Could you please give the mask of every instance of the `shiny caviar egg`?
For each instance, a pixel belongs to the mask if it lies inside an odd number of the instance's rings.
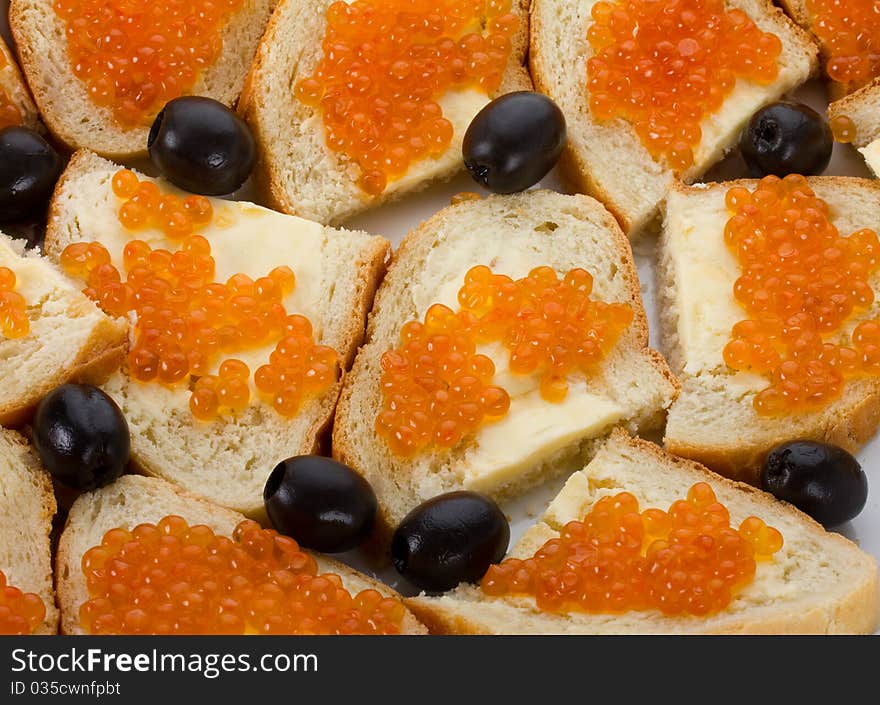
[[[56,183],[62,172],[63,164],[58,152],[41,136],[33,130],[23,127],[8,127],[0,131],[0,222],[27,219],[40,219],[44,214]]]
[[[856,88],[868,83],[880,74],[880,14],[875,0],[806,0],[806,8],[813,20],[812,29],[822,43],[827,56],[826,71],[831,80]]]
[[[781,416],[819,410],[840,396],[846,378],[880,374],[880,322],[868,319],[857,325],[850,336],[841,332],[854,313],[866,311],[875,299],[869,280],[880,266],[880,242],[875,231],[865,228],[844,237],[830,220],[830,206],[813,192],[807,180],[798,174],[781,178],[766,176],[753,191],[737,186],[727,192],[726,201],[731,217],[725,228],[725,241],[741,266],[741,275],[734,285],[734,296],[747,317],[735,325],[722,356],[731,369],[763,375],[770,385],[755,396],[754,407],[763,416]]]
[[[710,484],[698,483],[689,490],[686,499],[677,500],[666,511],[654,508],[641,510],[637,498],[628,492],[604,496],[596,502],[583,520],[565,524],[558,537],[548,541],[531,557],[525,560],[509,558],[488,570],[480,584],[486,596],[533,596],[539,609],[550,612],[624,613],[630,611],[658,610],[666,615],[710,615],[725,609],[737,593],[753,580],[758,562],[769,560],[783,547],[783,535],[756,517],[747,517],[736,530],[732,525],[727,508],[718,500]]]
[[[761,177],[771,174],[782,177],[792,174],[802,174],[808,176],[821,174],[827,167],[831,160],[833,145],[833,137],[830,127],[823,117],[806,105],[788,102],[777,102],[763,108],[752,117],[742,134],[740,142],[740,150],[752,176]]]
[[[848,144],[854,142],[857,136],[857,128],[853,120],[849,117],[845,115],[839,115],[831,120],[830,125],[833,135],[835,141],[844,144]]]
[[[602,123],[621,118],[632,124],[641,141],[655,160],[662,159],[676,173],[685,172],[693,166],[695,149],[702,139],[701,122],[708,116],[718,112],[739,79],[767,85],[777,79],[782,42],[774,34],[762,32],[743,10],[727,7],[724,0],[616,0],[596,2],[592,7],[592,23],[586,35],[594,54],[587,62],[589,106],[594,118]]]
[[[81,628],[89,634],[169,634],[192,635],[223,634],[398,634],[406,611],[400,599],[386,597],[371,588],[352,595],[336,573],[319,573],[315,558],[301,550],[296,541],[246,520],[237,526],[231,538],[219,535],[205,525],[190,525],[180,516],[166,516],[156,524],[142,524],[131,529],[115,528],[106,533],[101,544],[86,551],[81,562],[89,597],[79,608]]]
[[[312,74],[296,83],[295,96],[305,105],[321,111],[327,148],[344,155],[359,167],[358,184],[366,194],[375,196],[384,192],[389,182],[404,175],[414,162],[446,152],[453,139],[453,124],[445,117],[439,101],[450,91],[474,89],[490,95],[499,88],[519,23],[509,0],[355,0],[349,3],[338,1],[327,6],[322,58]]]
[[[46,615],[45,605],[38,595],[31,593],[24,593],[19,589],[7,583],[7,575],[0,569],[0,635],[16,635],[20,636],[32,634],[41,626]]]
[[[0,336],[9,339],[17,339],[26,336],[30,331],[30,321],[27,314],[27,302],[21,294],[15,291],[17,280],[14,271],[6,267],[0,267]]]
[[[63,23],[70,66],[73,73],[84,85],[90,99],[97,108],[108,109],[123,128],[145,127],[168,101],[193,91],[202,71],[216,63],[223,49],[223,30],[227,20],[244,6],[243,0],[153,0],[147,3],[133,3],[128,0],[54,0],[54,13]]]
[[[4,87],[0,84],[0,130],[6,127],[20,125],[23,118],[22,112],[17,104],[12,98]],[[7,70],[10,66],[5,52],[0,47],[0,75]]]

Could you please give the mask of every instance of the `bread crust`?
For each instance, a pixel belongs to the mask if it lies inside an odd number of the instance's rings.
[[[869,84],[831,103],[828,109],[828,119],[832,120],[838,117],[847,116],[851,118],[856,126],[857,132],[853,144],[858,147],[864,147],[880,137],[880,120],[877,116],[880,111],[880,78],[876,78]]]
[[[43,128],[37,109],[29,90],[25,83],[18,66],[17,61],[12,52],[2,37],[0,37],[0,54],[5,59],[6,67],[0,70],[0,88],[5,90],[9,98],[17,105],[22,115],[22,125],[29,128],[42,132]]]

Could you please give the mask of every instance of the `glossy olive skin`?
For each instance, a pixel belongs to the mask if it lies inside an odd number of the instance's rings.
[[[803,104],[787,102],[777,102],[762,109],[754,115],[741,135],[740,150],[752,176],[758,178],[768,175],[784,177],[790,174],[809,176],[821,174],[829,165],[833,148],[833,136],[827,121],[814,110]]]
[[[148,141],[149,154],[154,164],[166,179],[186,191],[209,196],[220,196],[233,193],[246,182],[253,170],[256,160],[256,143],[247,125],[233,112],[220,102],[205,97],[183,97],[171,100],[158,115],[151,129]]]
[[[50,392],[39,404],[33,422],[33,441],[44,466],[56,480],[69,487],[81,490],[92,490],[111,483],[123,474],[130,457],[130,433],[126,419],[114,401],[100,389],[89,385],[66,384]]]
[[[857,460],[848,452],[836,446],[810,441],[793,441],[776,447],[769,455],[764,464],[761,474],[761,486],[778,498],[789,502],[827,527],[837,526],[857,516],[865,506],[868,493],[867,477]]]
[[[44,214],[57,181],[62,172],[63,162],[56,150],[39,134],[30,129],[22,127],[8,127],[0,131],[0,222],[39,218]]]
[[[556,164],[566,143],[566,122],[563,113],[553,101],[539,93],[523,91],[505,95],[491,102],[474,118],[464,136],[463,155],[466,167],[476,182],[495,193],[508,194],[523,191],[540,181]]]
[[[410,512],[399,525],[393,537],[391,549],[393,562],[398,572],[419,589],[431,592],[443,592],[454,588],[462,582],[475,583],[483,577],[491,564],[500,562],[506,553],[510,538],[510,529],[506,518],[496,503],[480,494],[466,491],[459,491],[442,495],[425,502]]]
[[[326,553],[347,551],[360,545],[371,533],[377,512],[377,499],[370,485],[363,477],[347,466],[326,457],[314,456],[298,456],[280,462],[271,474],[264,488],[264,501],[266,510],[272,524],[279,533],[292,537],[302,546]]]

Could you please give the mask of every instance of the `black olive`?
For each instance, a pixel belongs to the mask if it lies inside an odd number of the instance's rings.
[[[540,181],[554,166],[560,157],[566,141],[566,122],[563,113],[553,101],[539,93],[523,91],[505,95],[489,103],[471,122],[463,140],[463,155],[465,164],[472,177],[481,185],[496,193],[507,194],[523,191]]]
[[[761,475],[761,486],[778,498],[789,502],[827,527],[837,526],[857,516],[865,506],[868,492],[867,478],[859,463],[850,453],[836,446],[817,442],[800,440],[782,444],[771,451],[764,464]]]
[[[211,196],[227,195],[239,189],[248,179],[256,163],[256,143],[248,127],[234,112],[218,101],[201,97],[182,97],[170,101],[156,118],[149,135],[148,146],[151,159],[165,178],[182,189],[194,193]]]
[[[33,130],[22,127],[8,127],[0,131],[0,221],[9,221],[41,218],[45,212],[57,181],[62,172],[63,162],[56,150],[41,136]]]
[[[92,490],[111,483],[122,475],[129,461],[130,449],[130,432],[125,417],[115,402],[100,389],[89,385],[67,384],[57,388],[44,397],[38,406],[33,423],[33,441],[44,466],[56,480],[70,487],[81,490]]]
[[[784,177],[790,174],[799,174],[807,176],[821,174],[830,163],[833,147],[833,136],[827,121],[815,111],[806,105],[788,102],[777,102],[762,109],[755,114],[742,134],[740,142],[741,153],[752,175],[759,178],[768,175]]]
[[[269,518],[276,530],[293,538],[304,547],[330,553],[346,551],[358,546],[372,531],[377,511],[377,500],[372,488],[363,477],[347,466],[326,457],[314,456],[299,456],[282,461],[272,472],[264,488],[264,503]]]
[[[399,525],[393,537],[391,550],[393,562],[398,572],[420,589],[433,592],[440,592],[452,589],[462,582],[478,582],[492,564],[500,562],[506,553],[510,537],[509,523],[496,503],[480,494],[466,491],[459,491],[442,495],[423,503],[408,514]]]

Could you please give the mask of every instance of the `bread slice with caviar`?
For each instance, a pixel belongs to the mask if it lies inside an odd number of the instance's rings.
[[[91,301],[82,294],[77,283],[63,275],[52,263],[34,251],[25,251],[25,243],[0,234],[0,266],[11,271],[15,277],[14,292],[24,299],[28,331],[20,337],[8,337],[0,331],[0,375],[4,380],[0,394],[0,423],[6,426],[15,426],[27,421],[36,404],[52,389],[67,382],[103,383],[119,368],[124,358],[128,327],[126,322],[108,317]]]
[[[146,154],[148,133],[159,106],[134,126],[123,125],[114,113],[112,99],[93,100],[89,84],[77,75],[71,61],[68,22],[57,13],[54,0],[11,0],[9,14],[10,26],[17,45],[23,71],[45,123],[54,136],[71,149],[87,148],[110,158],[126,159]],[[237,101],[261,36],[277,0],[243,0],[218,32],[209,32],[202,38],[204,46],[218,51],[216,60],[201,71],[196,70],[194,83],[182,93],[210,97],[232,107]],[[149,24],[152,45],[132,47],[139,56],[149,56],[162,46],[163,40],[154,38],[169,31],[176,35],[181,28],[162,25],[173,15],[155,16],[155,10]],[[98,25],[101,31],[125,31],[150,16],[150,7],[133,7],[132,14],[123,26],[108,26],[105,19]],[[135,96],[136,101],[156,87],[128,71],[126,78],[141,89]],[[77,37],[95,31],[88,25],[75,31]],[[117,8],[116,18],[122,21],[124,9]],[[213,44],[220,38],[219,50]],[[99,54],[92,61],[102,61]],[[179,43],[177,37],[170,40]]]
[[[563,175],[574,187],[599,199],[616,215],[625,232],[633,236],[652,225],[658,216],[660,206],[676,178],[666,161],[653,158],[630,123],[621,118],[599,121],[593,115],[589,100],[587,61],[595,55],[587,37],[594,20],[591,13],[598,0],[535,0],[532,7],[530,65],[536,87],[555,101],[565,113],[568,126],[568,142],[560,164]],[[781,40],[782,50],[778,60],[779,76],[769,85],[763,86],[750,80],[738,79],[717,112],[700,120],[702,136],[694,152],[693,164],[680,175],[686,182],[695,180],[734,147],[742,129],[755,112],[805,82],[817,68],[817,49],[808,34],[790,20],[768,0],[730,0],[724,4],[728,10],[737,9],[746,13],[761,31],[774,34]]]
[[[733,286],[743,270],[724,240],[725,227],[731,216],[724,201],[733,186],[754,190],[758,182],[746,180],[736,182],[675,186],[667,202],[658,273],[664,353],[683,385],[681,394],[670,410],[664,444],[670,452],[695,459],[728,476],[757,485],[762,463],[771,449],[780,443],[801,438],[833,443],[855,452],[874,435],[880,422],[880,378],[869,376],[846,379],[841,396],[818,411],[777,416],[760,416],[754,406],[755,395],[769,386],[768,378],[749,372],[735,372],[726,365],[723,354],[735,324],[749,317],[733,296]],[[808,186],[830,206],[830,220],[845,238],[860,229],[880,226],[880,185],[877,181],[844,177],[809,177]],[[880,317],[880,301],[876,298],[868,308],[859,310],[846,322],[842,332],[851,333],[858,322]],[[875,271],[868,282],[875,292],[880,291],[880,275]],[[841,344],[849,345],[848,335],[842,335]]]
[[[56,505],[51,479],[42,467],[36,454],[23,437],[15,432],[0,428],[0,514],[3,518],[0,528],[0,571],[5,577],[8,586],[39,596],[45,608],[45,616],[41,624],[37,625],[33,634],[55,634],[58,630],[59,614],[56,606],[51,557],[50,537]]]
[[[129,375],[127,365],[104,385],[104,389],[119,403],[131,427],[133,463],[141,472],[167,479],[220,505],[257,517],[263,514],[262,490],[269,473],[283,458],[315,452],[322,431],[331,421],[341,384],[338,380],[322,393],[303,402],[295,416],[281,417],[253,388],[253,372],[268,362],[275,342],[251,349],[226,353],[211,363],[214,367],[227,358],[241,359],[250,367],[251,402],[244,411],[226,413],[212,421],[195,420],[188,404],[195,377],[173,386],[138,382]],[[215,280],[222,282],[240,272],[253,278],[264,277],[277,266],[289,266],[296,275],[296,288],[282,300],[287,312],[309,317],[317,344],[332,347],[338,354],[339,368],[347,370],[363,337],[365,319],[389,253],[388,241],[360,232],[337,230],[250,204],[214,199],[214,222],[198,231],[210,242],[216,267]],[[176,251],[180,246],[154,227],[130,232],[121,225],[118,214],[122,201],[113,193],[111,181],[121,168],[86,151],[76,154],[60,181],[51,206],[45,250],[56,261],[68,244],[92,240],[104,244],[121,273],[123,247],[132,239],[142,239],[154,247]],[[167,184],[161,183],[162,192],[179,193]]]
[[[235,512],[212,504],[161,480],[129,475],[102,489],[81,495],[71,508],[64,530],[60,538],[56,559],[56,575],[59,604],[61,609],[61,631],[65,634],[82,634],[79,611],[81,605],[90,598],[82,566],[82,557],[90,548],[101,545],[104,536],[110,529],[123,528],[130,530],[141,524],[156,524],[166,516],[181,516],[190,526],[207,525],[218,535],[231,537],[234,529],[246,517]],[[399,597],[393,590],[371,578],[327,557],[312,553],[318,564],[318,573],[333,573],[341,577],[345,588],[352,594],[367,590],[375,590],[387,597]],[[425,633],[425,627],[407,610],[401,625],[401,633],[412,635]]]
[[[24,82],[12,52],[0,36],[0,128],[12,125],[21,125],[34,129],[39,129],[40,125],[39,116],[35,105]]]
[[[876,175],[880,175],[880,79],[875,79],[872,83],[833,103],[829,106],[828,113],[829,120],[833,121],[848,118],[855,130],[851,143],[859,150],[872,172]]]
[[[368,478],[379,498],[380,542],[406,514],[424,500],[448,491],[468,489],[484,492],[499,500],[510,498],[552,477],[578,469],[615,426],[622,425],[634,432],[661,429],[667,409],[678,393],[678,384],[660,355],[648,347],[648,329],[630,245],[613,218],[597,201],[585,196],[569,196],[547,191],[533,191],[513,196],[496,196],[447,207],[406,236],[378,293],[368,326],[367,342],[360,351],[343,390],[334,425],[333,455]],[[430,444],[411,458],[400,458],[377,433],[376,422],[384,405],[381,386],[383,353],[399,346],[401,330],[407,321],[422,320],[435,302],[458,310],[457,296],[467,273],[478,264],[514,279],[525,277],[536,267],[551,267],[560,279],[573,269],[584,268],[595,278],[591,297],[605,303],[622,303],[631,307],[634,319],[593,373],[586,376],[570,372],[568,395],[559,403],[546,402],[539,391],[539,376],[511,373],[508,350],[499,343],[477,347],[496,365],[492,384],[504,388],[511,400],[509,412],[500,420],[488,422],[446,451]]]
[[[636,497],[641,511],[650,508],[666,510],[677,500],[686,498],[691,487],[698,483],[708,483],[719,501],[730,511],[730,526],[737,528],[747,517],[755,516],[782,533],[783,547],[768,559],[758,560],[753,580],[735,593],[726,608],[708,616],[682,615],[668,616],[655,609],[617,613],[557,612],[541,611],[531,596],[488,597],[479,586],[465,585],[443,596],[420,596],[406,600],[408,605],[432,632],[465,634],[866,634],[874,632],[878,623],[878,575],[876,560],[839,534],[831,533],[791,506],[753,488],[717,476],[695,462],[668,455],[657,446],[616,431],[584,469],[573,474],[537,525],[528,530],[509,555],[521,559],[531,558],[547,541],[558,538],[563,527],[571,521],[582,521],[601,498],[627,491]]]
[[[335,0],[281,0],[270,22],[242,94],[239,111],[251,127],[259,143],[259,160],[256,175],[266,201],[279,210],[325,223],[337,224],[360,212],[442,180],[448,179],[463,169],[461,150],[464,133],[474,116],[494,97],[511,91],[532,89],[525,63],[528,42],[529,0],[513,0],[510,10],[519,20],[511,39],[509,55],[498,88],[490,96],[478,88],[455,89],[435,99],[445,117],[453,126],[453,137],[444,151],[412,162],[401,176],[392,177],[379,195],[372,195],[358,184],[363,172],[350,154],[327,147],[322,108],[306,106],[297,96],[296,88],[299,82],[312,76],[322,59],[328,11]],[[421,51],[433,62],[434,41],[411,28],[404,34],[423,44]],[[370,59],[365,66],[350,66],[345,71],[369,83]],[[487,19],[481,16],[464,31],[473,32],[486,29]],[[376,127],[382,119],[374,114],[367,121],[374,138],[382,138]],[[388,8],[406,9],[405,4],[394,2]],[[446,2],[433,9],[436,13],[451,3]],[[425,133],[410,135],[415,139],[425,139]],[[357,7],[367,4],[362,1],[349,3]],[[347,123],[354,127],[356,114]],[[460,4],[460,9],[475,3]],[[381,110],[394,110],[394,105]]]

